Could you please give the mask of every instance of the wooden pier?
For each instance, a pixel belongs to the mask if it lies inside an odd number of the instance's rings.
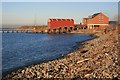
[[[24,33],[33,32],[33,30],[28,30],[20,29],[8,28],[4,28],[2,29],[1,27],[0,31],[3,33]]]
[[[76,30],[79,30],[79,27],[59,27],[61,28],[49,29],[35,29],[37,28],[31,29],[15,29],[11,28],[7,29],[9,28],[0,29],[1,32],[2,30],[2,33],[30,33],[28,32],[35,33],[69,33]]]

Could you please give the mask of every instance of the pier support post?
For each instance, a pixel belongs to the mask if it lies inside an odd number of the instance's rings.
[[[2,33],[4,33],[4,30],[2,30]]]
[[[49,34],[50,33],[50,29],[47,29],[47,33]]]
[[[56,29],[53,29],[53,33],[56,33]]]
[[[41,33],[45,32],[43,31],[42,29]]]
[[[18,30],[16,30],[16,33],[18,33]]]
[[[63,27],[63,33],[66,33],[67,31],[67,27]]]
[[[57,28],[56,31],[56,33],[59,33],[59,28]]]
[[[28,30],[26,30],[26,33],[28,33]]]
[[[14,30],[12,30],[12,33],[14,33]]]
[[[7,30],[7,33],[9,33],[9,30]]]
[[[58,28],[58,33],[60,33],[60,28]]]
[[[71,31],[70,32],[70,28],[69,26],[67,32],[70,33]]]

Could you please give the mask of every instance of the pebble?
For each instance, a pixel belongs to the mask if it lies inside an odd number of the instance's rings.
[[[6,80],[10,78],[22,78],[23,76],[26,78],[81,78],[79,77],[86,78],[110,78],[113,76],[114,78],[118,77],[118,76],[117,72],[120,71],[118,68],[120,66],[116,65],[118,64],[118,60],[117,56],[118,54],[116,50],[117,50],[116,46],[118,46],[114,44],[118,43],[118,42],[115,37],[117,36],[114,36],[118,33],[114,32],[111,32],[110,34],[108,33],[103,35],[102,33],[97,33],[94,35],[99,36],[99,37],[93,40],[87,41],[82,49],[78,48],[79,49],[74,52],[72,52],[66,56],[62,55],[65,58],[54,60],[55,61],[50,61],[46,63],[39,64],[30,66],[22,70],[17,70],[19,71],[13,72],[3,77]]]
[[[91,74],[87,74],[83,77],[88,78],[92,78],[94,76]]]

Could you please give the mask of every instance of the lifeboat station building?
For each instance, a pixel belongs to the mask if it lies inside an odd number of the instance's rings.
[[[107,27],[108,27],[109,22],[109,18],[104,14],[100,12],[101,13],[92,14],[94,15],[87,17],[89,18],[83,18],[82,25],[88,26],[86,27],[89,29],[99,30],[103,30]]]
[[[48,19],[48,29],[51,30],[55,31],[56,33],[56,31],[59,32],[57,31],[64,32],[68,32],[69,30],[69,32],[73,30],[74,28],[74,20],[72,19]]]

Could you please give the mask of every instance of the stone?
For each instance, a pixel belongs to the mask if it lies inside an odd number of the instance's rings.
[[[83,77],[90,78],[94,77],[93,76],[92,74],[87,74]]]
[[[77,77],[86,78],[117,78],[119,77],[118,72],[119,74],[118,55],[118,51],[117,53],[118,48],[116,42],[117,44],[116,36],[115,38],[116,33],[114,32],[112,32],[111,35],[109,33],[105,34],[99,33],[94,33],[99,37],[95,39],[90,41],[85,42],[82,48],[76,48],[79,50],[76,50],[67,55],[60,59],[55,59],[57,60],[50,61],[46,63],[42,63],[37,65],[32,65],[22,70],[21,69],[17,70],[19,71],[13,72],[9,74],[5,77],[5,80],[7,80],[12,77],[13,78],[23,77],[28,78],[63,78],[73,78],[73,79]]]

